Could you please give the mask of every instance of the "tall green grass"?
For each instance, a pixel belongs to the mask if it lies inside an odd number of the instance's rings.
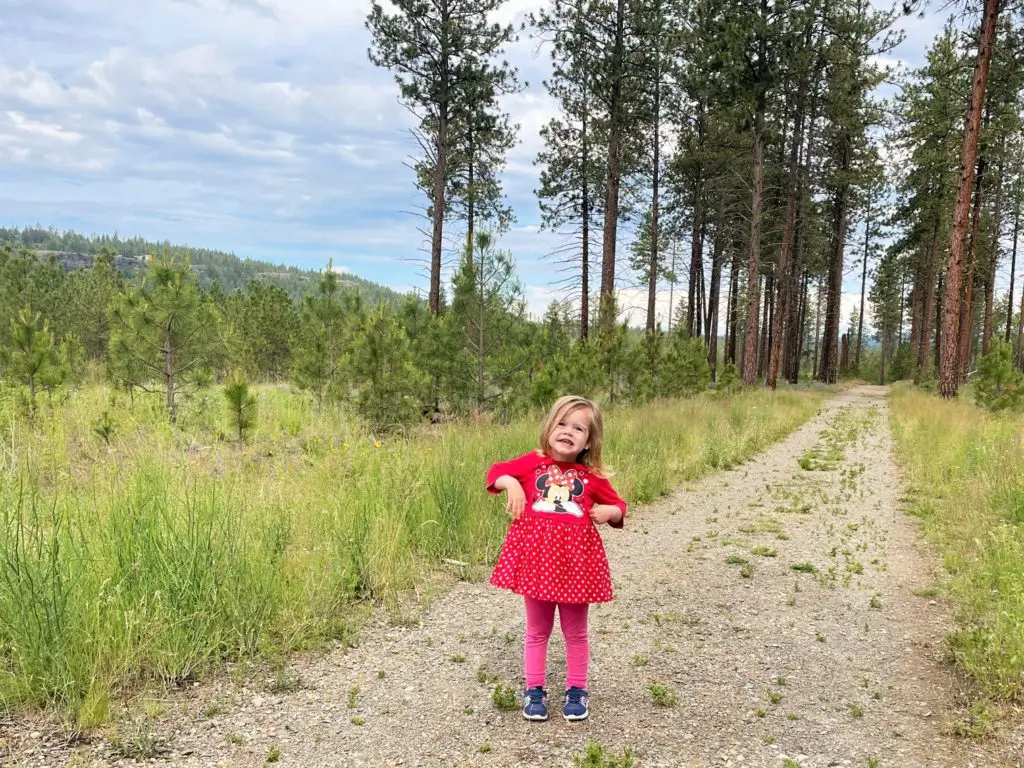
[[[507,524],[500,500],[487,497],[482,484],[489,464],[534,448],[540,418],[523,419],[503,428],[487,423],[425,427],[400,439],[376,440],[341,411],[314,412],[311,402],[284,389],[267,387],[259,392],[261,421],[252,440],[242,445],[228,438],[219,398],[193,400],[172,430],[154,398],[127,398],[94,385],[41,409],[31,424],[19,421],[17,408],[0,409],[0,707],[7,711],[46,708],[86,726],[104,721],[113,698],[147,684],[176,685],[198,678],[223,661],[284,652],[351,636],[362,604],[389,600],[429,576],[445,557],[483,566],[494,560]],[[617,488],[633,504],[656,498],[683,480],[739,463],[812,416],[825,393],[755,391],[724,399],[707,397],[614,411],[606,419],[608,455]],[[105,410],[112,428],[109,443],[94,427]]]
[[[950,593],[956,605],[958,628],[950,638],[950,648],[958,664],[976,681],[983,695],[1020,701],[1024,696],[1024,420],[1012,414],[994,415],[962,399],[950,403],[905,386],[894,391],[892,398],[893,424],[900,459],[910,482],[912,511],[923,520],[926,531],[939,548],[950,577]]]

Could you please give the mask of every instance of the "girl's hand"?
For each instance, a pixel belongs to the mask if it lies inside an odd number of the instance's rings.
[[[620,520],[622,515],[620,508],[614,505],[604,504],[595,504],[591,507],[590,514],[591,520],[596,524],[602,524]]]
[[[526,501],[525,494],[519,482],[513,479],[506,488],[507,501],[506,502],[506,511],[514,521],[524,512]]]

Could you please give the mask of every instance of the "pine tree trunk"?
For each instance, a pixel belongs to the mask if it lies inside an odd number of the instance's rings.
[[[834,214],[834,229],[829,262],[826,310],[823,338],[822,360],[818,375],[820,381],[827,384],[837,383],[838,377],[838,343],[845,243],[848,218],[849,194],[849,182],[841,180],[835,195]],[[844,174],[850,169],[851,139],[848,134],[843,137],[840,171]]]
[[[923,305],[922,321],[916,354],[916,369],[915,381],[919,381],[927,370],[930,339],[932,334],[933,323],[937,323],[936,312],[936,269],[938,258],[939,236],[939,220],[937,216],[933,225],[931,243],[926,252],[923,286],[925,291]]]
[[[436,316],[440,313],[440,282],[442,258],[442,244],[445,204],[445,192],[447,171],[448,141],[448,126],[447,103],[441,106],[441,112],[438,122],[437,140],[435,149],[436,157],[435,173],[432,200],[432,229],[430,283],[428,304],[431,315]]]
[[[765,98],[763,94],[759,98],[755,119],[753,163],[753,185],[751,211],[751,233],[750,252],[747,273],[747,302],[745,342],[742,371],[742,383],[748,386],[755,382],[757,375],[757,358],[759,295],[759,265],[761,242],[762,214],[761,210],[764,184],[764,160]]]
[[[580,327],[580,340],[585,343],[589,335],[589,317],[590,313],[589,298],[590,225],[591,221],[591,205],[589,180],[587,171],[589,158],[588,118],[589,114],[585,108],[582,120],[581,139],[582,184],[581,195],[582,232],[581,269],[581,304]]]
[[[983,187],[985,163],[985,156],[981,155],[978,161],[974,202],[971,220],[970,243],[968,250],[966,274],[964,280],[964,293],[959,320],[959,332],[957,362],[958,383],[961,384],[965,381],[971,355],[971,346],[973,326],[974,294],[977,265],[981,210],[983,202]]]
[[[164,342],[162,347],[164,366],[163,373],[166,397],[166,406],[171,425],[176,422],[175,382],[174,359],[174,349],[171,336],[171,331],[169,325],[164,328]]]
[[[870,197],[866,203],[865,224],[865,240],[862,270],[862,282],[861,286],[855,359],[855,367],[859,372],[860,368],[863,334],[866,282],[870,249],[870,232],[871,220]]]
[[[793,140],[791,149],[787,201],[782,241],[779,253],[778,264],[779,281],[777,294],[778,298],[774,314],[768,369],[765,381],[766,386],[775,390],[781,359],[783,337],[787,322],[793,320],[788,315],[789,303],[793,290],[792,267],[790,257],[790,250],[794,236],[800,177],[800,151],[803,140],[802,102],[794,121]]]
[[[1007,314],[1005,336],[1005,340],[1008,344],[1011,340],[1011,330],[1013,315],[1016,266],[1019,231],[1021,208],[1020,203],[1019,186],[1018,188],[1014,217],[1014,224],[1013,228],[1009,287],[1007,307]]]
[[[770,271],[764,278],[764,290],[762,294],[765,298],[762,312],[761,335],[759,344],[758,371],[758,376],[762,378],[766,375],[771,342],[771,329],[773,320],[774,298],[774,273]]]
[[[982,110],[996,32],[1000,0],[985,0],[984,13],[977,58],[974,70],[971,95],[965,121],[961,169],[958,185],[946,275],[946,293],[941,340],[939,374],[939,392],[945,398],[955,397],[958,387],[958,325],[963,274],[964,249],[970,213],[970,197],[973,184]]]
[[[822,292],[820,282],[816,289],[815,302],[815,326],[814,337],[813,360],[812,379],[819,379],[819,347],[821,324],[821,304]]]
[[[708,360],[711,371],[712,381],[717,381],[718,331],[720,290],[724,241],[720,225],[716,223],[713,245],[711,281],[709,292],[707,322],[707,338]]]
[[[604,219],[601,292],[600,297],[602,309],[606,312],[613,306],[616,264],[617,232],[622,165],[621,151],[624,111],[624,94],[623,83],[625,68],[624,56],[625,36],[625,0],[617,0],[615,36],[612,54],[612,87],[608,120],[608,148]],[[614,332],[615,319],[609,312],[605,319],[609,327],[601,329],[602,333]]]
[[[732,264],[730,270],[729,310],[728,315],[729,332],[726,347],[726,362],[736,364],[737,360],[739,313],[738,277],[741,267],[741,251],[734,248]]]
[[[982,355],[986,357],[989,353],[994,329],[995,281],[999,258],[999,242],[1001,233],[1004,183],[1003,167],[1001,162],[996,181],[996,192],[994,208],[992,215],[992,236],[989,256],[987,260],[985,309],[982,342]],[[1002,147],[1005,149],[1005,140]],[[1012,304],[1012,298],[1008,301]]]
[[[660,167],[661,161],[660,150],[661,75],[659,55],[658,64],[659,71],[655,73],[654,116],[652,187],[651,228],[651,239],[646,332],[648,336],[653,336],[655,329],[655,315],[658,277],[659,271],[659,241]]]
[[[694,184],[694,219],[691,242],[691,254],[689,270],[687,315],[688,319],[687,334],[691,337],[700,335],[699,327],[698,290],[698,277],[703,271],[703,187],[702,170],[698,168]]]

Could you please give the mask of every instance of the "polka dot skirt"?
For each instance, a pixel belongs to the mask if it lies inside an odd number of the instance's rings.
[[[545,601],[572,603],[599,603],[612,601],[612,589],[609,566],[600,535],[593,524],[580,524],[532,516],[528,512],[511,523],[499,559],[489,583],[522,595]]]

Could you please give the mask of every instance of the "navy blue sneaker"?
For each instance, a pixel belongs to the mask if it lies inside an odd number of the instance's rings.
[[[528,720],[535,721],[546,721],[548,717],[547,698],[545,690],[540,685],[526,690],[524,698],[523,717]]]
[[[563,715],[566,720],[571,721],[578,721],[587,719],[589,715],[588,699],[589,695],[586,690],[576,687],[571,687],[566,692],[566,698],[563,710]]]

